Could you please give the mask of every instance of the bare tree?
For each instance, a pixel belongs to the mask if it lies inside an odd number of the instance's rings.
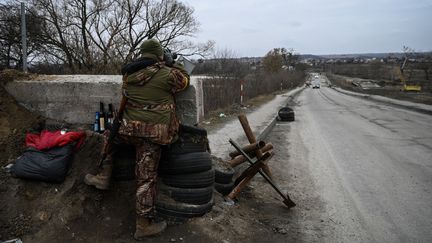
[[[190,41],[194,33],[198,31],[199,24],[193,15],[194,9],[176,0],[105,0],[30,0],[33,12],[41,15],[46,26],[42,31],[45,45],[45,51],[67,64],[71,72],[88,72],[112,70],[112,64],[119,64],[127,62],[137,56],[139,47],[144,39],[157,38],[165,48],[169,46],[174,51],[181,51],[185,55],[206,55],[213,47],[214,43],[210,41],[206,43],[194,43]],[[19,0],[14,0],[17,4]]]
[[[281,52],[281,48],[274,48],[265,55],[263,59],[263,66],[265,71],[269,73],[275,73],[280,72],[284,63],[284,59]]]
[[[76,67],[75,66],[78,62],[78,56],[74,48],[78,45],[78,41],[73,39],[76,35],[76,28],[74,28],[73,20],[68,3],[67,1],[41,0],[34,0],[33,3],[34,8],[33,9],[34,13],[39,13],[46,25],[43,31],[43,37],[45,41],[46,49],[47,53],[61,60],[68,65],[71,70],[74,71]]]
[[[294,52],[296,51],[292,48],[287,48],[289,49],[283,48],[276,48],[280,53],[282,57],[284,60],[285,65],[289,66],[293,66],[297,63],[299,59],[299,55]]]
[[[116,0],[123,10],[126,15],[126,27],[119,33],[122,38],[128,45],[128,50],[119,52],[123,60],[128,60],[135,56],[138,48],[141,42],[146,39],[155,38],[159,40],[164,47],[169,47],[178,52],[182,52],[183,55],[208,55],[208,52],[213,48],[214,42],[209,41],[205,43],[195,44],[187,39],[198,31],[199,24],[193,16],[194,9],[176,0],[165,0],[161,1],[143,0],[127,1],[129,0]]]
[[[213,54],[211,59],[203,60],[197,64],[196,73],[209,75],[213,75],[219,77],[224,77],[238,79],[244,78],[249,70],[249,64],[241,62],[241,59],[239,59],[234,51],[227,49],[217,49]]]
[[[222,76],[231,77],[238,79],[244,78],[244,77],[247,73],[249,69],[249,67],[247,63],[241,63],[239,58],[237,54],[233,51],[228,49],[221,49],[215,52],[215,54],[214,59],[217,60],[217,64],[218,66],[216,70],[218,70],[218,74]]]

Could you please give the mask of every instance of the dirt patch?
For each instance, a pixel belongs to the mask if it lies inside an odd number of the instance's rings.
[[[71,169],[65,181],[60,184],[54,184],[24,180],[10,177],[4,170],[0,171],[2,182],[0,186],[1,199],[0,220],[0,239],[5,240],[19,237],[25,242],[133,242],[132,234],[134,230],[135,208],[134,202],[135,188],[135,181],[114,181],[109,191],[100,191],[89,187],[82,182],[85,173],[92,170],[94,162],[99,157],[100,140],[99,136],[87,137],[85,143],[75,155]],[[267,239],[277,242],[285,242],[286,237],[296,238],[296,234],[291,235],[290,224],[292,220],[290,215],[294,212],[286,209],[282,203],[275,199],[275,196],[258,177],[250,187],[240,194],[238,202],[235,206],[227,205],[219,193],[214,193],[215,204],[211,212],[200,218],[196,218],[179,225],[171,225],[164,234],[148,239],[147,242],[249,242],[261,242]]]
[[[32,130],[38,130],[44,123],[44,119],[40,116],[33,114],[18,104],[8,92],[4,89],[3,85],[8,82],[21,78],[27,77],[26,75],[12,70],[7,70],[0,72],[0,166],[3,166],[15,158],[24,150],[25,133]]]

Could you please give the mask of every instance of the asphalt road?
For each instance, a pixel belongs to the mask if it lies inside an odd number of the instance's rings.
[[[343,94],[322,85],[320,89],[307,88],[297,97],[296,120],[290,126],[289,151],[291,155],[290,159],[307,163],[308,170],[313,179],[316,192],[325,205],[325,216],[332,222],[333,230],[324,237],[323,241],[355,242],[432,242],[432,116],[406,110]]]

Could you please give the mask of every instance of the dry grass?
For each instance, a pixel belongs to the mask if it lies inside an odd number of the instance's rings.
[[[254,107],[259,106],[266,103],[270,101],[275,98],[276,93],[271,93],[273,94],[260,95],[251,99],[247,100],[245,103],[246,106],[250,106]]]
[[[257,97],[250,99],[246,101],[243,107],[237,104],[232,105],[223,109],[216,109],[218,110],[208,112],[205,117],[203,121],[200,122],[200,126],[206,129],[213,129],[224,123],[228,120],[236,119],[237,116],[241,113],[247,113],[251,112],[259,107],[264,104],[272,100],[279,93],[273,93],[266,95],[261,95]]]
[[[12,69],[5,69],[0,71],[0,84],[4,85],[5,84],[9,82],[11,82],[15,80],[32,79],[33,79],[38,75],[36,74],[24,73],[24,72]]]

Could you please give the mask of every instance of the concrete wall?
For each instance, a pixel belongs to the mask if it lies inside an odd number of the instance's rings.
[[[106,109],[108,103],[112,103],[117,109],[120,101],[121,87],[122,79],[120,75],[60,75],[50,76],[40,76],[35,80],[10,82],[6,85],[6,89],[17,101],[28,109],[49,118],[65,121],[69,123],[80,124],[92,124],[94,121],[95,112],[99,110],[99,102],[104,102]],[[191,86],[185,91],[179,93],[176,97],[178,108],[177,114],[183,124],[187,124],[191,125],[198,122],[197,107],[198,103],[196,99],[196,90],[194,85],[198,81],[194,77],[191,81]]]

